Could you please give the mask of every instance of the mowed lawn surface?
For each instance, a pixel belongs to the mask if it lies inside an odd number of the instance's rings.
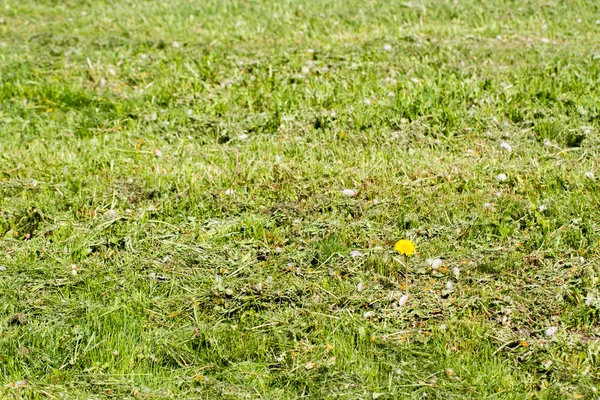
[[[599,225],[600,10],[596,1],[403,1],[313,0],[299,1],[239,0],[99,1],[3,0],[0,11],[0,397],[10,399],[213,399],[264,398],[595,399],[600,385],[600,294]],[[418,253],[409,259],[409,300],[398,304],[405,292],[402,259],[392,250],[396,239],[414,239]]]

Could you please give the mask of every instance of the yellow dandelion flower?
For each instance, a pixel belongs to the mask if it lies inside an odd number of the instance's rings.
[[[410,240],[400,240],[395,244],[394,248],[397,252],[403,255],[410,256],[414,255],[416,247],[414,242]]]

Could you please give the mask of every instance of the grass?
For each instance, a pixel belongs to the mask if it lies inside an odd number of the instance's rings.
[[[0,397],[9,399],[358,398],[592,399],[599,396],[600,242],[598,172],[600,107],[597,92],[600,81],[600,9],[594,1],[426,1],[418,2],[337,0],[163,1],[0,1],[0,273]],[[416,241],[418,254],[410,259],[410,299],[400,308],[396,303],[405,291],[403,269],[392,249],[396,240],[407,237]],[[444,266],[433,271],[425,260],[442,257]],[[356,197],[343,196],[343,189],[354,189]],[[559,328],[554,336],[544,334],[549,327]],[[508,141],[511,153],[498,145]]]

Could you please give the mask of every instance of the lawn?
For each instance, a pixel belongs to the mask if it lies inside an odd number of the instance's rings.
[[[0,397],[8,399],[283,399],[316,398],[369,399],[597,399],[600,386],[600,165],[600,6],[594,0],[424,0],[420,1],[298,0],[0,0]],[[405,258],[393,250],[399,238],[416,242],[417,254]]]

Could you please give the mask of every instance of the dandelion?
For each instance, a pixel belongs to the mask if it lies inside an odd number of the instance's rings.
[[[401,254],[406,256],[410,256],[414,255],[416,247],[413,241],[409,240],[400,240],[395,244],[394,249]]]
[[[368,311],[364,313],[363,318],[365,319],[369,319],[374,317],[375,315],[376,314],[372,311]]]
[[[363,254],[360,251],[354,250],[350,252],[350,256],[353,258],[357,258],[362,257]]]
[[[362,292],[363,288],[363,286],[364,286],[362,281],[360,281],[357,286],[357,292],[360,292],[358,293]]]
[[[400,307],[406,305],[407,302],[409,297],[407,296],[409,295],[404,295],[399,299],[398,303],[398,307],[399,305]]]
[[[157,148],[156,147],[153,151],[154,156],[157,157],[161,157],[163,154],[161,150]]]
[[[506,174],[502,173],[498,174],[500,175],[497,175],[496,179],[501,182],[506,181],[508,179]]]
[[[443,265],[443,261],[439,258],[435,258],[437,259],[427,259],[427,263],[434,271]]]
[[[176,41],[173,42],[173,47],[176,48],[180,48],[180,44]]]
[[[0,272],[6,271],[8,269],[4,266],[0,266]]]
[[[551,41],[547,38],[542,38],[541,41],[543,43],[548,43]]]
[[[505,150],[510,153],[512,150],[512,148],[510,144],[504,141],[502,141],[499,146],[500,146],[500,148]]]
[[[547,337],[551,337],[555,335],[557,332],[559,327],[553,326],[546,329],[545,334]]]
[[[449,290],[453,290],[454,288],[454,286],[452,282],[451,281],[447,281],[446,284],[446,288]]]
[[[403,256],[408,257],[414,255],[416,247],[414,242],[410,240],[403,239],[395,243],[394,249]],[[405,288],[408,293],[408,265],[407,260],[404,260],[405,272]]]
[[[547,210],[547,206],[543,204],[539,206],[538,209],[541,212],[545,212],[543,211]]]
[[[385,44],[384,46],[384,50],[388,52],[392,51],[392,46],[389,44]]]
[[[352,197],[356,196],[356,192],[354,190],[350,189],[345,189],[342,191],[342,195],[348,197]]]
[[[233,196],[235,192],[233,189],[228,189],[226,190],[225,190],[224,194],[227,196]]]
[[[486,203],[482,206],[487,209],[490,209],[494,206],[490,203]]]
[[[452,270],[453,274],[457,280],[459,279],[460,271],[461,270],[457,267],[454,267]]]

